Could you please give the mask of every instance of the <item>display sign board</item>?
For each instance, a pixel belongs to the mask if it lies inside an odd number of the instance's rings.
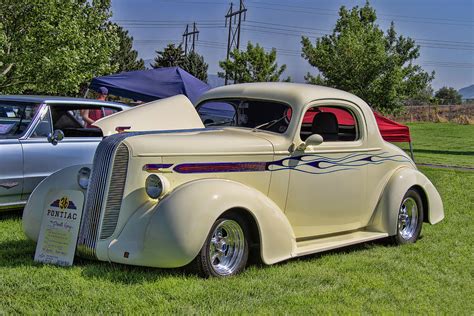
[[[71,266],[73,262],[79,231],[84,200],[83,192],[70,190],[50,192],[47,196],[38,240],[34,260],[39,262],[64,266]]]

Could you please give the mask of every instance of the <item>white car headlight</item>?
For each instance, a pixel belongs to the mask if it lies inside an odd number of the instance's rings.
[[[166,178],[154,174],[150,175],[146,178],[145,186],[146,192],[149,197],[153,199],[157,199],[164,195],[167,191],[169,187],[169,183]]]
[[[84,167],[79,170],[77,178],[78,184],[82,189],[86,190],[88,187],[90,178],[91,170],[91,169],[87,167]]]

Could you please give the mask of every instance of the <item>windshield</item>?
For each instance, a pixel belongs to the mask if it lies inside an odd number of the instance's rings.
[[[236,126],[269,131],[279,133],[283,133],[287,130],[291,117],[290,113],[291,109],[288,105],[278,102],[262,100],[234,99],[227,99],[223,100],[215,100],[205,101],[197,106],[198,112],[205,126]]]
[[[32,103],[16,102],[12,102],[0,101],[0,139],[9,138],[18,138],[22,136],[27,130],[33,118],[40,106],[40,104]]]

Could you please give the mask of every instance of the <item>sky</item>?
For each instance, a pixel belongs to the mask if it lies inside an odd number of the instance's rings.
[[[369,2],[377,12],[379,26],[385,31],[394,20],[396,30],[399,34],[413,38],[417,44],[421,46],[420,55],[416,62],[429,72],[434,70],[436,74],[432,86],[436,90],[446,85],[458,89],[474,84],[474,0],[373,0]],[[162,50],[169,42],[180,44],[186,24],[196,22],[199,34],[195,50],[204,57],[209,66],[209,74],[215,74],[220,70],[217,61],[226,59],[226,47],[228,30],[225,26],[225,16],[232,1],[223,0],[112,0],[112,19],[129,31],[134,38],[134,47],[138,52],[140,57],[146,60],[153,59],[156,55],[155,50]],[[293,81],[304,82],[304,75],[308,73],[317,74],[317,70],[301,57],[301,35],[308,36],[314,43],[316,38],[331,32],[337,20],[339,8],[343,5],[349,8],[357,5],[363,6],[366,1],[324,0],[243,0],[247,9],[246,20],[242,22],[241,47],[245,47],[247,42],[257,43],[269,50],[273,47],[277,49],[278,63],[288,65],[284,76],[291,76]],[[234,6],[238,6],[238,0],[233,0]]]

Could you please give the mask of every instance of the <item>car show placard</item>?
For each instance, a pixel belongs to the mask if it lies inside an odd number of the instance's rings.
[[[47,197],[45,206],[34,260],[39,262],[64,266],[71,266],[73,262],[77,241],[80,226],[84,196],[82,192],[70,190],[50,192]]]

